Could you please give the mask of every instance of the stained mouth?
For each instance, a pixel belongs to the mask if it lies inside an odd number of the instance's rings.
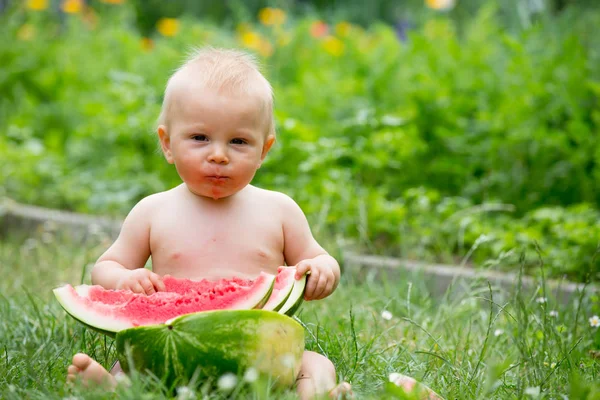
[[[208,180],[216,182],[223,182],[228,180],[230,178],[226,176],[215,175],[211,175],[206,177]]]

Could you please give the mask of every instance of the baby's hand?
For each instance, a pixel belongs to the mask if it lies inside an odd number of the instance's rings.
[[[130,290],[136,293],[140,293],[150,295],[156,292],[164,291],[165,287],[161,277],[157,274],[145,268],[140,268],[133,270],[125,270],[122,278],[117,282],[116,289]]]
[[[304,299],[308,301],[311,300],[320,300],[330,295],[334,290],[338,282],[338,277],[327,260],[317,256],[316,258],[304,260],[300,262],[296,265],[296,279],[301,278],[304,274],[308,274],[307,278],[307,282],[304,294]]]

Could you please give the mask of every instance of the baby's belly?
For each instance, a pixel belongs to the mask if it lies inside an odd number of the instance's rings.
[[[284,264],[283,255],[278,255],[274,252],[264,248],[254,251],[245,251],[241,252],[227,249],[218,252],[212,251],[198,251],[198,249],[178,250],[152,255],[152,265],[153,271],[162,276],[169,275],[179,278],[185,278],[195,280],[205,279],[216,280],[223,278],[241,277],[247,279],[254,279],[263,271],[273,274],[277,274],[277,268]]]

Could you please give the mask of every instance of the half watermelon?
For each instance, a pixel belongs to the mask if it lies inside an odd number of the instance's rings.
[[[174,319],[164,324],[138,327],[119,331],[116,337],[116,349],[122,367],[126,372],[134,369],[144,372],[148,371],[165,383],[168,388],[186,385],[191,381],[203,382],[205,378],[217,378],[225,373],[242,374],[251,370],[279,386],[288,388],[293,385],[297,378],[304,349],[304,328],[293,319],[273,311],[259,310],[221,310],[188,314]]]
[[[275,276],[263,272],[255,280],[246,280],[237,278],[220,280],[215,282],[206,280],[194,281],[166,276],[162,279],[167,290],[149,295],[139,294],[123,290],[107,290],[99,286],[82,285],[74,287],[67,285],[54,289],[54,294],[61,305],[73,318],[94,329],[110,336],[114,336],[116,332],[133,327],[160,324],[181,315],[210,310],[236,310],[260,308],[268,301],[273,287]]]

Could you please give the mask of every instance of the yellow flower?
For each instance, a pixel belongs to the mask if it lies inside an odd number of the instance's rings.
[[[259,20],[263,25],[268,26],[275,26],[282,25],[286,20],[287,16],[284,10],[277,8],[267,7],[260,10],[258,16]]]
[[[454,0],[425,0],[426,6],[432,9],[437,10],[443,11],[452,9],[455,5],[456,1]]]
[[[179,29],[179,21],[174,18],[161,18],[157,23],[157,28],[158,32],[164,36],[170,37],[174,36],[178,33]]]
[[[252,31],[247,31],[243,33],[242,32],[240,39],[243,45],[244,45],[249,48],[257,48],[259,44],[262,39],[260,35]]]
[[[34,26],[30,24],[26,23],[19,28],[17,32],[17,38],[24,41],[28,41],[34,38],[36,31]]]
[[[335,31],[337,35],[341,37],[345,37],[349,35],[352,29],[352,24],[344,21],[335,25]]]
[[[266,57],[270,56],[273,52],[273,47],[270,42],[265,39],[257,33],[252,31],[245,31],[240,36],[240,40],[243,45],[248,48],[252,49],[256,51],[260,54]]]
[[[48,8],[49,2],[48,0],[27,0],[26,6],[28,9],[40,11],[40,10],[44,10]]]
[[[331,55],[337,57],[341,56],[344,52],[344,43],[340,40],[333,36],[327,36],[323,41],[322,45],[325,51]]]
[[[79,13],[82,11],[83,7],[83,0],[64,0],[61,5],[61,9],[66,13],[73,14]]]
[[[125,1],[123,0],[101,0],[102,3],[109,4],[121,4]]]

